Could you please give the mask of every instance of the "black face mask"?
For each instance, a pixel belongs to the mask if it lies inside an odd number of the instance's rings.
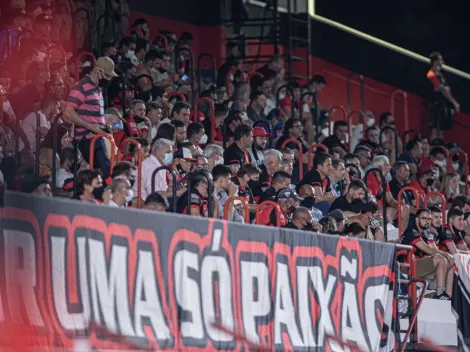
[[[432,178],[428,178],[427,181],[427,185],[428,187],[433,185],[434,181],[434,179]]]
[[[159,70],[158,71],[163,74],[164,73],[166,72],[166,69],[161,67],[157,69]]]
[[[295,206],[291,206],[287,209],[287,213],[289,214],[293,214],[295,212],[297,207]]]
[[[104,79],[100,79],[99,81],[99,85],[103,90],[107,89],[108,85],[109,87],[110,81],[111,80]]]
[[[116,53],[115,55],[110,55],[110,58],[115,64],[118,63],[119,59],[119,57]]]
[[[248,185],[252,191],[257,189],[259,186],[259,181],[251,180],[249,182],[248,180]]]
[[[305,199],[302,202],[302,206],[307,207],[305,208],[311,209],[314,205],[316,201],[315,196],[308,196],[303,198]]]
[[[305,224],[303,230],[306,231],[314,232],[312,231],[314,231],[313,224],[314,223],[306,222],[306,226]]]
[[[93,191],[93,195],[96,199],[101,200],[102,200],[102,196],[104,192],[104,187],[98,187],[100,188],[95,188]]]
[[[133,185],[134,186],[136,178],[135,180],[135,177],[128,177],[128,180],[132,189]]]

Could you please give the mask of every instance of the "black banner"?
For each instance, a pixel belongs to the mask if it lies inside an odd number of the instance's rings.
[[[249,225],[244,225],[171,214],[114,208],[71,201],[7,193],[5,208],[0,210],[1,248],[0,299],[0,322],[25,323],[46,332],[48,345],[71,347],[77,336],[86,336],[90,345],[95,348],[118,348],[120,343],[100,335],[89,323],[104,327],[139,346],[176,350],[247,350],[245,343],[213,327],[213,323],[219,323],[230,331],[247,336],[249,340],[271,346],[277,350],[318,351],[335,349],[334,343],[328,339],[329,335],[354,343],[363,350],[390,351],[394,347],[393,322],[393,283],[395,272],[395,249],[393,245],[303,232]]]

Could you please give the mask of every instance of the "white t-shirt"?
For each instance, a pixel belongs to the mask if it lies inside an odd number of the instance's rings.
[[[51,125],[49,121],[48,121],[46,117],[41,111],[36,111],[38,112],[33,112],[28,115],[21,123],[22,128],[30,144],[32,153],[36,150],[36,141],[37,121],[37,117],[36,113],[38,113],[40,118],[40,128],[45,128],[50,131]],[[24,149],[24,144],[20,138],[19,149],[20,151]]]

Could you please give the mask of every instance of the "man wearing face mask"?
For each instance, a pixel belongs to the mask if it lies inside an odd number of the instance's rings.
[[[194,216],[209,217],[209,206],[208,197],[213,197],[213,218],[219,218],[219,208],[217,199],[214,195],[209,193],[209,186],[213,183],[211,174],[206,169],[201,169],[194,173],[190,180],[191,186],[191,194],[184,192],[177,201],[177,212],[181,214],[188,214]],[[188,212],[188,197],[190,197],[190,208]]]
[[[255,190],[252,189],[254,196],[256,197],[260,194],[259,204],[267,200],[271,200],[272,201],[276,199],[276,195],[281,189],[285,188],[289,188],[290,182],[290,175],[283,171],[276,171],[272,177],[271,186],[267,188],[261,195],[256,188]]]
[[[348,187],[346,194],[337,198],[331,205],[329,210],[330,212],[336,209],[340,209],[344,212],[353,212],[352,204],[355,199],[364,200],[367,190],[366,186],[362,180],[352,180]]]
[[[247,150],[250,155],[250,157],[253,162],[253,164],[259,167],[263,166],[264,158],[264,152],[267,146],[269,137],[272,135],[266,131],[263,127],[254,127],[253,132],[254,141],[252,147]]]
[[[122,178],[114,178],[111,184],[111,199],[108,204],[109,206],[114,207],[120,207],[125,208],[128,203],[132,201],[134,195],[130,185],[126,179]]]
[[[352,207],[353,211],[352,212],[358,214],[353,216],[349,217],[349,223],[353,223],[355,222],[359,223],[366,228],[366,239],[373,240],[383,242],[385,241],[384,233],[382,225],[382,214],[383,212],[382,207],[373,201],[365,202],[365,203],[361,200],[358,199],[353,202]]]
[[[214,192],[218,201],[219,211],[219,217],[221,220],[224,216],[224,207],[227,201],[231,197],[238,196],[238,187],[231,179],[231,171],[227,166],[223,165],[216,165],[212,171],[213,180],[214,184]],[[243,223],[244,221],[243,217],[237,212],[233,210],[235,209],[232,202],[228,207],[228,213],[227,220]]]
[[[249,204],[249,208],[251,212],[255,212],[258,205],[255,205],[256,201],[253,190],[258,188],[259,184],[260,169],[255,166],[251,164],[244,164],[238,171],[235,178],[233,178],[233,182],[238,186],[238,195],[245,198]]]
[[[453,113],[460,113],[460,106],[453,96],[449,85],[443,73],[443,69],[444,61],[442,55],[438,52],[430,53],[431,67],[427,74],[427,79],[432,83],[433,89],[433,93],[431,99],[431,105],[429,123],[431,129],[431,139],[438,138],[443,138],[443,132],[452,129],[453,125]]]
[[[416,179],[410,182],[409,186],[414,187],[418,192],[420,196],[423,202],[425,196],[431,191],[431,188],[435,181],[434,176],[434,172],[432,168],[420,167],[417,172]]]
[[[114,71],[114,62],[109,58],[101,57],[96,60],[95,65],[90,73],[83,78],[72,88],[66,101],[66,105],[63,114],[64,121],[75,125],[75,140],[78,141],[78,146],[86,161],[89,163],[90,148],[91,140],[96,134],[103,133],[103,127],[105,126],[104,107],[104,103],[102,89],[106,89],[111,79],[118,76]],[[110,162],[107,155],[105,144],[103,139],[97,139],[95,146],[94,161],[96,166],[101,170],[105,179],[109,176]]]
[[[277,223],[277,219],[276,212],[272,205],[259,205],[263,207],[259,213],[257,219],[257,224],[268,226],[286,226],[294,213],[296,209],[300,204],[303,199],[299,197],[295,191],[288,188],[281,188],[276,195],[274,201],[277,202],[281,211],[280,218],[280,224]]]
[[[223,153],[224,152],[223,148],[215,144],[208,144],[204,149],[203,153],[207,159],[208,161],[210,171],[211,170],[217,165],[222,165],[224,164]]]
[[[187,186],[187,181],[188,181],[192,165],[197,161],[191,153],[189,149],[183,147],[177,150],[174,154],[174,160],[173,165],[176,169],[177,173],[176,182],[177,180],[177,189],[183,188]]]
[[[130,61],[135,55],[136,43],[136,39],[133,37],[129,36],[123,38],[120,43],[120,53],[122,57],[122,59],[126,59]]]
[[[193,145],[195,152],[195,154],[203,154],[204,150],[199,146],[207,144],[208,139],[203,126],[201,124],[197,123],[192,123],[188,125],[187,130],[187,138],[189,142]]]
[[[323,218],[323,214],[319,209],[315,208],[315,204],[316,200],[315,195],[315,189],[310,185],[304,184],[299,189],[299,195],[304,199],[301,203],[302,206],[308,208],[311,212],[314,223],[315,228],[319,231],[321,230],[321,226],[319,223],[320,219]]]
[[[296,208],[293,214],[291,221],[286,225],[282,227],[288,229],[311,231],[315,231],[313,224],[312,216],[309,210],[305,207],[300,206]]]

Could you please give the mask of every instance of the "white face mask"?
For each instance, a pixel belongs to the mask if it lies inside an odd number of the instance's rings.
[[[126,204],[127,203],[131,202],[134,196],[133,190],[131,189],[128,190],[128,194],[125,198],[126,200]]]
[[[246,112],[242,113],[241,117],[243,121],[245,121],[249,119],[249,118]]]
[[[372,127],[375,123],[375,118],[368,118],[367,121],[367,125],[368,127]]]
[[[42,52],[39,52],[37,56],[37,62],[42,62],[44,61],[46,57],[46,53]]]
[[[219,157],[215,162],[215,165],[223,165],[224,163],[224,159],[223,157]]]
[[[125,57],[129,59],[134,56],[135,52],[134,54],[134,51],[130,50],[126,53]]]
[[[208,140],[208,137],[205,133],[201,138],[199,142],[199,144],[206,144]]]
[[[284,93],[280,93],[278,97],[280,99],[278,100],[283,100],[286,96]]]
[[[325,128],[321,130],[321,133],[325,136],[327,137],[329,135],[329,131],[328,128]]]
[[[458,171],[460,166],[458,162],[454,162],[452,165],[453,171],[456,172]]]

